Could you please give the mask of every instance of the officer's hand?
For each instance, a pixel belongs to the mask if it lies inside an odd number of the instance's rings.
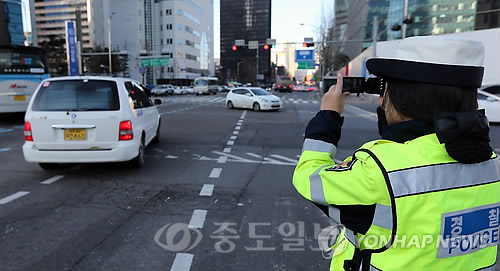
[[[330,87],[329,91],[323,96],[321,104],[321,110],[332,110],[338,112],[340,115],[343,112],[345,103],[345,98],[351,93],[347,92],[342,93],[343,81],[343,75],[339,72],[337,75],[337,84]]]

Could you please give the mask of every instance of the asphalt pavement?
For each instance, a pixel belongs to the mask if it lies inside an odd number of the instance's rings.
[[[296,193],[291,183],[293,170],[301,151],[304,130],[308,122],[320,108],[320,96],[317,92],[307,93],[278,93],[284,102],[284,108],[278,112],[256,112],[238,109],[229,111],[225,106],[223,93],[213,96],[184,95],[162,98],[163,102],[158,108],[162,114],[161,143],[148,146],[146,153],[146,165],[140,169],[133,169],[124,164],[73,164],[47,171],[24,161],[21,148],[23,141],[23,114],[0,115],[0,250],[0,270],[107,270],[179,270],[328,270],[329,260],[324,258],[319,250],[316,238],[320,230],[330,225],[330,220],[315,207]],[[344,114],[345,122],[336,159],[342,160],[365,142],[377,138],[376,98],[354,96],[349,98]],[[492,144],[498,151],[500,147],[499,126],[492,126]]]

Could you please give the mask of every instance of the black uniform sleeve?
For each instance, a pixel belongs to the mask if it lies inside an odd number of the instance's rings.
[[[305,137],[306,138],[314,139],[333,144],[337,146],[341,136],[341,126],[342,128],[344,118],[340,116],[339,112],[328,110],[322,110],[317,113],[315,117],[313,117],[306,128]]]

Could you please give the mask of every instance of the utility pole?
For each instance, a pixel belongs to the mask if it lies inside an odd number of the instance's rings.
[[[115,12],[112,12],[110,16],[108,18],[108,36],[109,46],[108,50],[109,60],[109,71],[110,77],[112,74],[112,55],[111,50],[112,52],[111,43],[111,19]]]
[[[378,17],[376,16],[374,16],[373,21],[372,36],[373,44],[372,42],[373,52],[373,56],[376,57],[377,55],[377,49],[378,31]]]
[[[408,0],[404,0],[404,20],[406,20],[408,16]],[[402,39],[406,38],[407,24],[405,23],[403,23],[402,28]]]

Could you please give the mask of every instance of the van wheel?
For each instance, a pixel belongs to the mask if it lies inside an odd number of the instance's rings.
[[[259,103],[254,103],[253,105],[253,109],[256,113],[257,112],[261,110]]]
[[[232,102],[230,101],[228,101],[227,104],[227,108],[230,109],[234,109],[234,106]]]
[[[160,132],[161,124],[161,120],[160,118],[158,125],[158,126],[155,137],[153,138],[152,143],[157,144],[160,142]]]
[[[47,170],[51,170],[56,169],[60,166],[59,165],[58,163],[39,163],[39,165],[42,169]]]
[[[136,168],[140,168],[144,166],[145,161],[144,156],[145,150],[144,137],[142,137],[141,140],[141,142],[139,146],[138,153],[137,157],[136,157],[130,161],[132,166]]]

